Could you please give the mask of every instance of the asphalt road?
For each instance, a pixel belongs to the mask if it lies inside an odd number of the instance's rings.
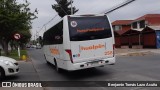
[[[6,78],[7,81],[160,81],[160,73],[159,68],[160,70],[160,54],[151,54],[143,56],[117,56],[116,59],[116,64],[114,65],[108,65],[104,67],[99,67],[90,69],[80,70],[72,72],[70,72],[64,71],[60,73],[56,72],[55,68],[51,65],[48,65],[45,60],[41,49],[28,49],[28,52],[32,61],[26,62],[20,62],[20,68],[21,72],[18,75],[9,77]],[[124,87],[118,88],[96,87],[89,87],[87,89],[96,90],[129,90],[127,89],[134,90],[159,90],[159,88],[154,88],[138,87],[134,87],[128,88]],[[62,88],[57,87],[53,89],[68,90],[86,90],[86,89],[85,87],[79,88],[66,88],[62,87]],[[54,88],[48,88],[45,88],[45,90],[51,90]]]

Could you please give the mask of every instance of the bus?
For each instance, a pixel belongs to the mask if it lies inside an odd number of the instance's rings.
[[[43,45],[43,50],[45,58],[47,62],[53,64],[58,72],[60,69],[64,69],[70,71],[78,70],[83,69],[107,65],[114,65],[115,63],[115,56],[114,52],[115,44],[113,30],[110,22],[107,16],[105,15],[67,15],[62,18],[62,20],[52,27],[45,32],[44,31],[43,39],[44,47]]]

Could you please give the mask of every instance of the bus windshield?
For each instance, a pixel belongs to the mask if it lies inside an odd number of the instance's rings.
[[[112,37],[111,30],[111,28],[108,20],[106,16],[95,16],[93,17],[69,17],[68,19],[69,27],[70,41],[82,41],[89,40],[102,39]]]

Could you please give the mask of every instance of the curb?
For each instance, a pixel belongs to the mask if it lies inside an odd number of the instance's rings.
[[[114,54],[117,56],[123,56],[131,54],[137,54],[150,52],[154,53],[151,51],[141,51],[137,52],[132,52],[124,53]]]

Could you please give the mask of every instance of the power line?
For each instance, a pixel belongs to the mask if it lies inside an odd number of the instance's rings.
[[[47,23],[48,24],[55,19],[58,15],[57,13],[53,18],[43,25],[40,29],[40,31],[38,31],[38,33],[42,31],[45,26],[45,30],[46,28]]]
[[[60,4],[59,6],[63,11],[64,12],[68,15],[68,14],[61,6]]]
[[[102,12],[106,14],[107,14],[112,12],[118,9],[131,3],[134,1],[137,1],[135,0],[127,0],[127,1],[119,5],[108,10],[106,11],[108,12]],[[45,26],[45,30],[46,28],[47,23],[48,24],[55,19],[58,15],[57,13],[53,18],[46,23],[41,27],[40,31],[36,32],[38,33],[42,31]],[[68,14],[59,4],[59,6],[63,11],[64,12],[68,15]],[[60,3],[58,2],[57,2],[58,4]]]
[[[43,25],[38,33],[42,31],[45,26],[45,30],[46,28],[47,23],[48,24],[58,16],[58,14],[56,14],[53,18]],[[62,11],[68,15],[68,13],[60,6],[62,5],[59,5],[59,1],[57,1],[58,4],[61,9],[64,10]]]
[[[105,11],[101,13],[103,13],[107,14],[112,12],[116,10],[129,4],[137,0],[127,0],[127,1],[114,7],[110,9],[105,12]]]
[[[58,16],[58,14],[56,14],[52,19],[45,24],[46,26],[48,24]]]

